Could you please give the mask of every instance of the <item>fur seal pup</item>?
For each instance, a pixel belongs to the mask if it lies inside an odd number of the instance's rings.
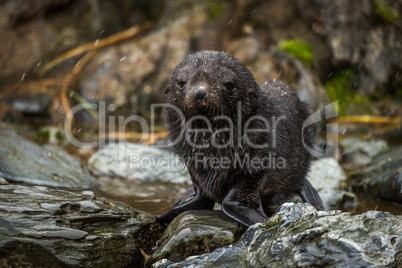
[[[203,51],[188,56],[175,68],[170,77],[166,90],[168,106],[167,111],[167,122],[170,138],[174,151],[187,166],[193,185],[173,206],[170,210],[157,219],[163,222],[169,222],[177,215],[187,210],[198,209],[213,209],[215,202],[221,203],[223,212],[229,217],[246,226],[267,220],[268,205],[293,193],[299,193],[304,201],[312,204],[319,210],[323,209],[322,201],[306,178],[312,157],[304,146],[312,148],[315,136],[315,125],[311,124],[303,128],[303,123],[310,115],[310,110],[306,104],[300,101],[290,87],[279,81],[268,81],[258,87],[253,76],[246,66],[227,53],[212,51]]]

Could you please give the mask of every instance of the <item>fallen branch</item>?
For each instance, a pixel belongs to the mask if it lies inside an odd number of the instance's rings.
[[[357,116],[347,116],[341,117],[331,120],[331,122],[342,123],[364,123],[383,124],[398,124],[402,123],[402,117],[391,117],[376,116],[368,115],[361,115]]]
[[[55,66],[64,61],[68,59],[86,52],[97,49],[112,45],[125,40],[132,38],[137,37],[145,31],[149,30],[153,25],[153,23],[147,21],[140,25],[134,26],[124,31],[115,34],[103,39],[92,42],[79,46],[64,53],[52,60],[48,63],[40,70],[39,75],[42,76]]]

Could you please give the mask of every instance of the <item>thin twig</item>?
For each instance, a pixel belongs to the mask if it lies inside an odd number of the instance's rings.
[[[137,36],[143,32],[149,30],[153,24],[153,23],[147,21],[140,25],[134,26],[124,31],[120,32],[98,41],[94,42],[87,43],[83,45],[74,48],[64,53],[52,60],[48,63],[40,70],[39,75],[42,76],[51,69],[55,66],[64,61],[70,58],[92,50],[101,48],[132,38]]]

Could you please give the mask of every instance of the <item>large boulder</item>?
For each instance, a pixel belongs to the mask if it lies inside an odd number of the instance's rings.
[[[154,263],[153,267],[283,267],[307,267],[316,266],[345,267],[377,267],[398,267],[402,265],[402,217],[379,211],[371,211],[355,216],[337,211],[316,211],[311,205],[286,203],[278,209],[277,213],[265,223],[257,224],[250,227],[239,241],[235,244],[219,248],[210,253],[192,256],[178,262],[165,259]]]
[[[37,267],[121,267],[137,266],[146,261],[141,251],[151,252],[151,247],[160,236],[163,229],[161,225],[157,224],[153,216],[130,207],[125,204],[102,198],[96,197],[93,192],[66,188],[58,188],[41,186],[1,185],[0,190],[0,267],[20,267],[24,266]]]
[[[17,134],[14,130],[2,128],[0,128],[0,176],[10,182],[55,186],[77,187],[88,188],[93,188],[99,186],[99,182],[90,174],[88,170],[81,162],[70,155],[62,148],[49,144],[41,146]]]

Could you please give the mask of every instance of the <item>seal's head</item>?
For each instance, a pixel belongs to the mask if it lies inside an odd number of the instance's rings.
[[[247,67],[229,54],[223,52],[209,51],[202,51],[188,56],[178,65],[172,73],[169,80],[166,91],[168,98],[168,103],[177,107],[187,116],[200,115],[210,116],[227,115],[234,113],[238,102],[249,104],[250,100],[258,97],[259,88]]]

